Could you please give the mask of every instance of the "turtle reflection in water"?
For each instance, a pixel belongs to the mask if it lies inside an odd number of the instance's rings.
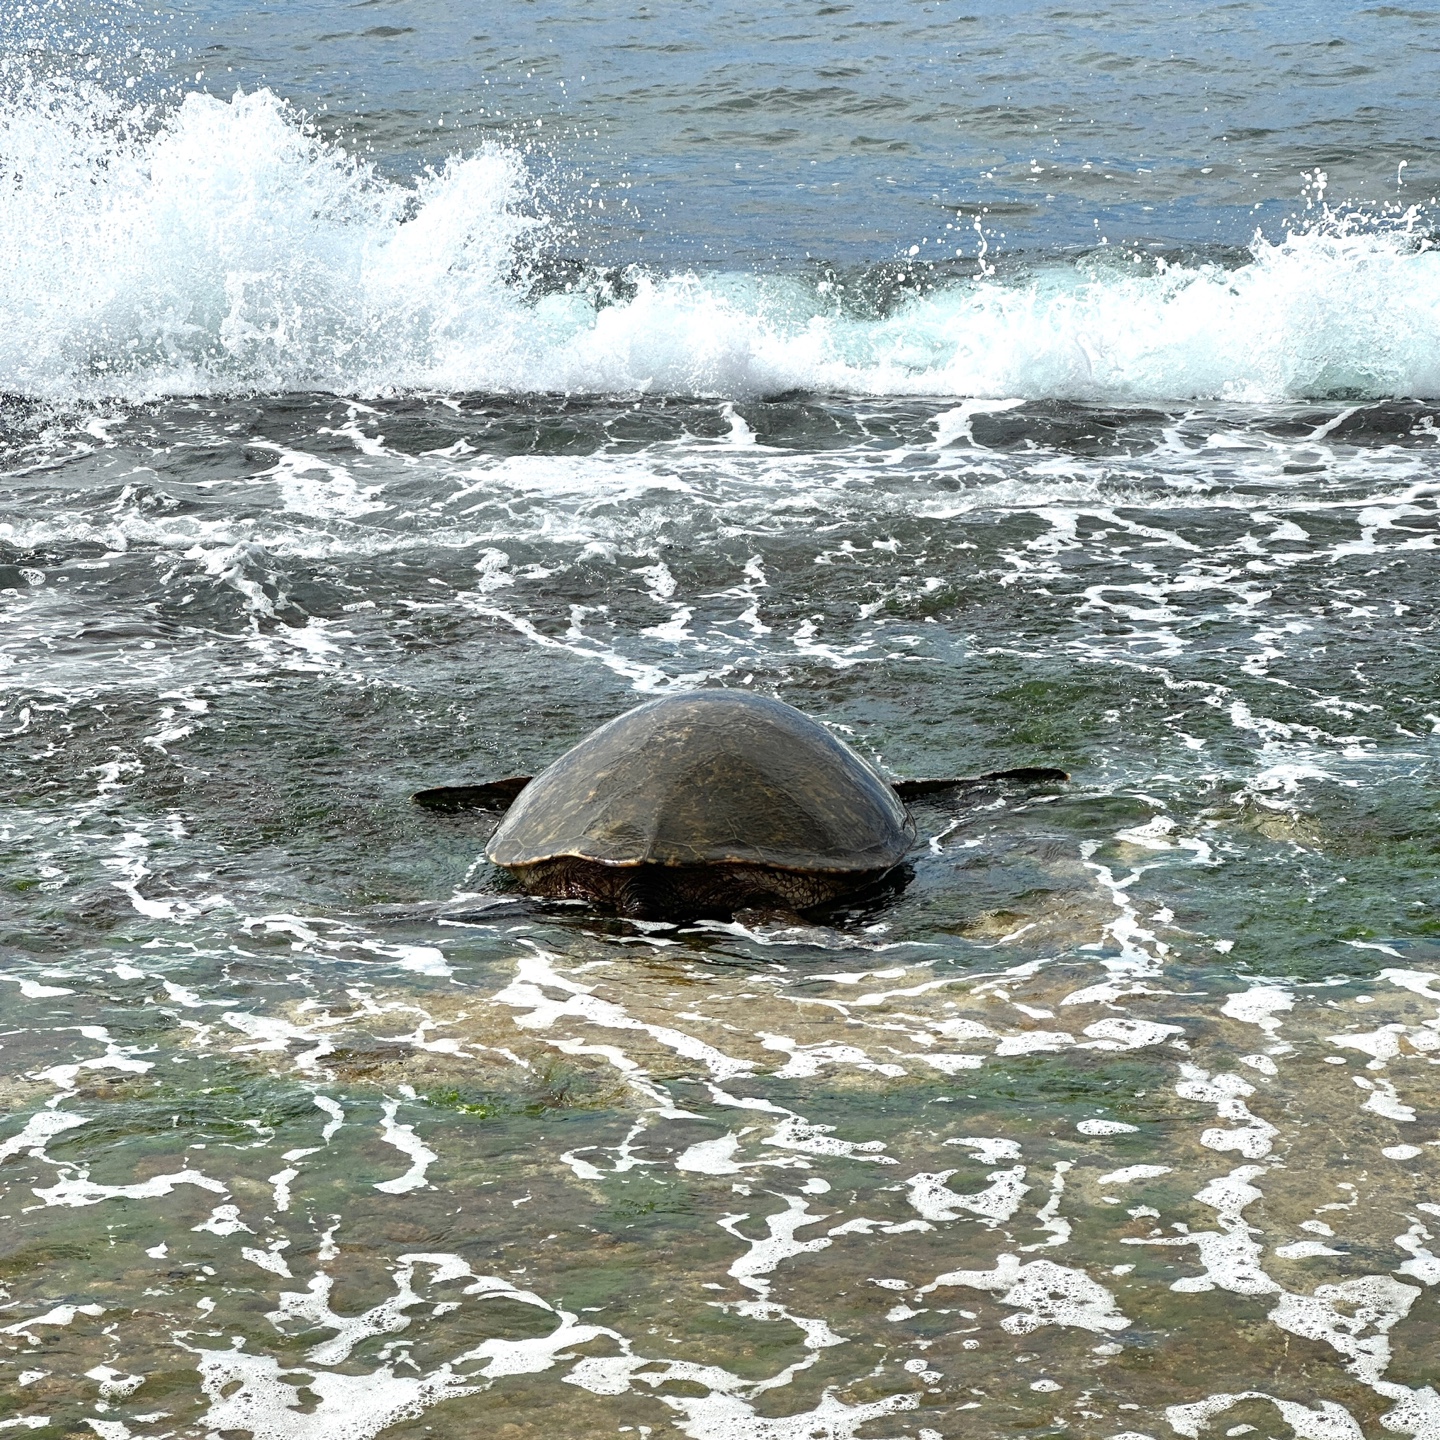
[[[748,692],[713,689],[666,697],[640,705],[595,730],[538,776],[421,791],[414,801],[434,809],[509,809],[487,846],[487,856],[534,896],[588,901],[632,918],[671,919],[728,914],[747,908],[813,909],[859,893],[892,874],[915,843],[916,829],[904,801],[917,795],[1001,779],[1046,782],[1069,779],[1061,770],[1031,768],[951,780],[888,780],[822,724],[781,701]]]

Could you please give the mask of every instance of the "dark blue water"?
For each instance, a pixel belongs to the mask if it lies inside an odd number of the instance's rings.
[[[1326,171],[1332,199],[1376,205],[1431,196],[1438,180],[1433,90],[1440,17],[1429,7],[1109,4],[1096,11],[1048,4],[986,6],[952,3],[721,5],[528,4],[457,13],[457,7],[406,0],[386,5],[182,6],[186,54],[207,67],[200,85],[216,94],[267,83],[400,175],[489,138],[524,145],[577,187],[585,250],[615,261],[788,266],[809,255],[851,264],[895,258],[917,242],[974,254],[973,217],[984,213],[993,244],[1030,250],[1094,245],[1099,237],[1192,245],[1247,244],[1257,226],[1273,233],[1301,206],[1305,172]]]

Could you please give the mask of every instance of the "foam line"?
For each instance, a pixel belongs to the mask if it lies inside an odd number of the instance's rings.
[[[110,1199],[149,1199],[169,1195],[179,1185],[192,1185],[215,1193],[226,1194],[226,1186],[194,1169],[187,1168],[176,1172],[155,1176],[148,1180],[128,1185],[106,1185],[88,1180],[88,1171],[63,1179],[50,1188],[34,1188],[33,1193],[48,1206],[84,1207]]]
[[[373,1188],[388,1194],[399,1195],[418,1189],[427,1188],[426,1173],[428,1166],[438,1160],[438,1155],[423,1144],[415,1133],[413,1125],[396,1123],[396,1116],[400,1101],[386,1100],[383,1107],[382,1139],[412,1160],[411,1166],[403,1175],[387,1181],[374,1183]]]
[[[49,1140],[68,1130],[88,1123],[88,1117],[82,1117],[69,1112],[54,1110],[45,1110],[31,1117],[19,1133],[0,1143],[0,1163],[24,1151],[43,1151]]]

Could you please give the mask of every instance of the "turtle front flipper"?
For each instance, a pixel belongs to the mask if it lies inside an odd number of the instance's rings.
[[[1070,780],[1069,773],[1057,768],[1045,767],[1019,767],[969,777],[907,779],[890,780],[890,784],[899,797],[906,801],[932,794],[937,794],[959,788],[974,787],[1004,781],[1028,784],[1064,783]]]
[[[442,786],[420,791],[411,796],[413,803],[434,810],[451,813],[470,809],[497,812],[506,810],[531,781],[531,776],[514,776],[476,785]]]

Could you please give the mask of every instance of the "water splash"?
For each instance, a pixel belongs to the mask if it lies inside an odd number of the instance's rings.
[[[1305,227],[1274,243],[1257,236],[1248,263],[1177,265],[1109,250],[1008,275],[987,264],[979,274],[904,287],[886,313],[858,313],[833,286],[804,275],[632,274],[623,286],[598,287],[552,263],[562,228],[542,212],[522,156],[497,146],[459,157],[402,185],[313,131],[302,116],[266,89],[221,99],[201,92],[147,107],[89,82],[34,81],[19,86],[0,113],[0,388],[61,403],[115,396],[321,390],[370,395],[403,390],[750,395],[799,389],[842,393],[1062,398],[1121,403],[1210,398],[1259,403],[1322,397],[1437,396],[1440,386],[1440,260],[1414,214],[1382,221],[1312,210]]]

